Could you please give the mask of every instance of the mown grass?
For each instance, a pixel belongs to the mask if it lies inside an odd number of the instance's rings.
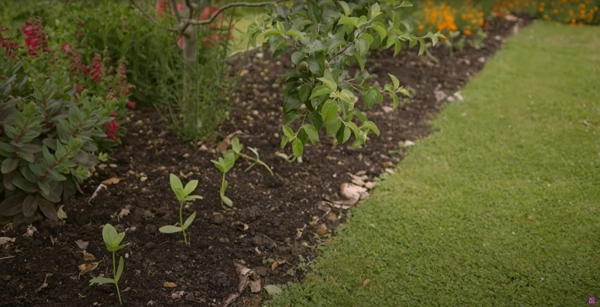
[[[442,111],[432,123],[435,133],[417,143],[407,158],[400,163],[395,174],[386,179],[366,202],[353,211],[347,224],[314,265],[315,270],[303,284],[293,286],[265,305],[277,306],[587,306],[587,296],[600,296],[600,51],[600,27],[575,28],[542,22],[536,22],[511,39],[463,91],[465,101],[452,103]]]

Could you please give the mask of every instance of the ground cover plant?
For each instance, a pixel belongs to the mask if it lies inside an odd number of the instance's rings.
[[[432,122],[434,133],[420,141],[396,169],[360,207],[356,208],[335,241],[328,245],[304,284],[294,286],[265,306],[546,306],[550,305],[573,306],[593,305],[598,294],[599,240],[596,216],[600,199],[599,125],[600,93],[597,89],[598,79],[589,76],[597,75],[599,66],[600,29],[596,27],[572,28],[545,22],[537,22],[508,40],[505,46],[461,92],[464,101],[448,105]]]
[[[222,153],[210,150],[216,143],[181,143],[160,121],[160,114],[150,110],[136,110],[124,125],[129,131],[121,146],[110,153],[106,162],[98,164],[93,174],[83,186],[83,195],[65,204],[66,222],[43,221],[30,227],[9,225],[3,228],[0,260],[2,301],[11,305],[72,304],[93,305],[115,295],[112,287],[103,286],[91,287],[77,279],[77,267],[86,262],[86,253],[99,256],[104,254],[102,241],[98,237],[100,226],[111,223],[118,232],[126,232],[129,244],[122,251],[128,265],[119,282],[124,304],[133,306],[162,305],[221,305],[230,295],[238,292],[239,272],[250,272],[254,282],[260,276],[260,284],[273,291],[273,285],[301,279],[313,260],[318,244],[330,241],[332,232],[344,219],[346,205],[327,205],[322,199],[343,200],[340,185],[350,180],[350,173],[371,183],[403,155],[398,149],[397,143],[408,144],[428,132],[426,122],[448,99],[436,99],[442,91],[450,97],[483,66],[485,61],[501,44],[503,36],[510,32],[516,21],[499,20],[491,22],[485,48],[477,49],[466,47],[463,54],[457,54],[452,58],[435,48],[430,51],[440,63],[418,56],[419,48],[406,49],[394,59],[393,52],[373,52],[374,58],[365,64],[377,75],[376,80],[381,84],[390,83],[389,74],[397,75],[399,83],[414,92],[413,104],[401,98],[397,112],[389,107],[393,101],[385,96],[387,105],[376,104],[367,114],[369,119],[379,124],[380,137],[369,139],[370,146],[355,147],[338,143],[322,134],[315,146],[308,142],[303,150],[301,164],[285,162],[277,153],[293,154],[290,148],[281,149],[281,74],[296,67],[288,58],[273,59],[268,51],[254,51],[246,64],[235,63],[233,71],[239,71],[244,84],[232,98],[237,104],[218,130],[224,135],[235,133],[244,144],[255,148],[264,162],[273,169],[274,177],[264,168],[253,168],[245,176],[243,172],[253,161],[241,160],[228,173],[228,196],[236,205],[230,210],[221,210],[219,191],[222,175],[210,162]],[[178,217],[168,179],[171,172],[184,180],[195,179],[202,183],[197,192],[205,197],[191,208],[182,207],[185,215],[197,211],[196,220],[187,230],[194,238],[189,246],[178,243],[178,237],[160,234],[158,227],[173,223]],[[268,297],[267,293],[247,291],[233,303],[239,306],[255,306]],[[101,265],[82,275],[103,273],[108,277],[110,272]]]

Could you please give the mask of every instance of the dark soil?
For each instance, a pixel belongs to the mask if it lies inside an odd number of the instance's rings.
[[[395,57],[389,52],[373,54],[369,65],[384,85],[388,73],[396,75],[404,86],[417,92],[413,99],[391,112],[389,100],[368,110],[367,115],[380,127],[381,135],[370,139],[364,147],[336,146],[325,137],[317,146],[307,146],[302,163],[288,163],[275,154],[279,151],[290,153],[289,148],[279,149],[282,117],[279,78],[290,64],[285,58],[278,62],[255,52],[244,68],[248,71],[241,79],[244,86],[234,97],[235,106],[218,131],[223,137],[240,130],[239,138],[246,147],[256,147],[262,159],[274,169],[275,177],[258,165],[245,173],[248,162],[241,159],[227,177],[229,184],[227,194],[234,202],[233,210],[220,207],[219,190],[222,176],[209,160],[219,157],[212,144],[183,144],[161,124],[159,113],[146,110],[136,111],[127,127],[129,132],[122,144],[96,172],[84,187],[84,194],[64,206],[68,219],[63,223],[40,222],[33,225],[38,229],[32,236],[23,236],[27,228],[7,225],[0,232],[0,237],[16,238],[16,242],[0,245],[0,306],[119,306],[113,285],[89,286],[89,279],[100,274],[112,276],[111,256],[105,249],[101,233],[101,226],[109,222],[120,231],[126,231],[124,242],[130,245],[117,253],[125,257],[125,269],[120,285],[125,306],[221,306],[228,296],[238,291],[238,276],[234,263],[241,263],[259,275],[262,285],[301,282],[320,245],[332,240],[336,228],[344,221],[345,211],[322,200],[341,200],[340,184],[351,181],[350,174],[357,174],[367,181],[373,182],[388,169],[393,167],[405,154],[399,143],[421,139],[429,133],[428,121],[448,102],[440,93],[452,96],[469,80],[501,46],[505,37],[511,34],[516,23],[523,27],[528,21],[496,20],[489,25],[484,47],[477,49],[467,44],[463,51],[450,56],[447,47],[432,48],[431,52],[438,62],[427,56],[417,57],[416,50],[405,50]],[[188,231],[191,246],[184,245],[181,234],[160,234],[158,227],[178,222],[178,205],[169,186],[169,173],[175,173],[186,181],[196,179],[200,182],[196,192],[204,197],[185,208],[184,217],[197,211],[197,218]],[[247,289],[231,306],[258,306],[269,297],[265,291],[254,293]],[[100,262],[95,270],[78,277],[78,266],[87,262],[76,240],[89,242],[86,249]],[[114,176],[121,180],[91,198],[99,183]]]

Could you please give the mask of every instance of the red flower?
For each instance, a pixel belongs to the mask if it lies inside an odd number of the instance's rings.
[[[84,89],[83,87],[77,84],[75,84],[75,88],[78,93],[81,93]]]
[[[183,45],[184,41],[183,37],[180,37],[177,42],[178,47],[181,49],[183,49]]]
[[[62,43],[61,48],[64,52],[69,53],[71,51],[71,47],[70,44],[66,43],[64,44],[63,45]]]
[[[157,1],[156,3],[156,7],[158,15],[162,17],[163,16],[165,11],[165,7],[166,1]]]
[[[129,100],[126,104],[127,107],[132,110],[135,109],[136,105],[135,102],[130,101]]]
[[[119,125],[115,120],[113,120],[106,124],[105,129],[105,133],[106,133],[108,138],[115,141],[117,140],[116,135]]]

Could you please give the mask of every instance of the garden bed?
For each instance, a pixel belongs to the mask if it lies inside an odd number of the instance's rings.
[[[281,91],[279,78],[291,64],[287,60],[275,61],[267,54],[253,52],[245,65],[240,67],[242,88],[232,97],[234,108],[218,130],[223,137],[235,134],[246,147],[254,147],[276,175],[272,176],[263,168],[257,166],[244,173],[249,164],[242,159],[227,176],[229,183],[227,194],[235,205],[229,210],[221,208],[219,193],[221,174],[210,161],[221,155],[212,150],[217,144],[183,144],[163,125],[157,112],[148,110],[135,111],[127,125],[128,133],[121,145],[84,185],[84,193],[64,206],[68,218],[65,223],[40,222],[33,225],[38,231],[25,237],[26,227],[14,229],[7,225],[0,232],[1,237],[16,238],[15,242],[0,246],[0,306],[118,306],[113,285],[89,286],[90,273],[79,276],[78,266],[85,263],[101,261],[91,275],[112,275],[110,255],[105,251],[101,233],[102,224],[111,223],[120,231],[126,231],[124,242],[130,245],[117,253],[125,256],[125,268],[120,285],[125,306],[221,306],[228,297],[238,291],[238,276],[234,262],[250,268],[259,276],[262,286],[301,281],[321,245],[335,239],[334,230],[344,221],[347,211],[327,201],[344,200],[340,192],[340,184],[352,182],[352,174],[368,182],[376,182],[381,175],[389,172],[406,153],[404,147],[429,134],[428,122],[450,99],[461,100],[460,94],[454,96],[500,47],[505,37],[528,20],[493,20],[486,30],[485,48],[476,49],[467,44],[463,51],[450,56],[447,47],[431,48],[432,57],[416,57],[416,50],[405,50],[395,57],[389,52],[375,53],[367,66],[385,82],[389,73],[396,75],[402,85],[415,91],[414,99],[391,111],[389,100],[366,111],[368,115],[379,127],[381,135],[370,139],[365,146],[358,148],[336,145],[326,139],[314,146],[307,146],[301,164],[287,162],[275,153],[288,151],[279,149],[281,130]],[[205,199],[192,202],[184,211],[184,217],[197,210],[197,219],[188,230],[191,246],[184,245],[179,234],[168,235],[159,233],[158,228],[178,221],[178,204],[169,186],[169,173],[177,174],[185,181],[196,179],[200,182],[196,192]],[[254,293],[247,289],[231,306],[259,306],[268,296],[265,291]],[[100,189],[95,197],[90,198],[101,182],[116,177],[106,189]],[[81,244],[87,242],[85,249],[98,260],[84,261]]]

